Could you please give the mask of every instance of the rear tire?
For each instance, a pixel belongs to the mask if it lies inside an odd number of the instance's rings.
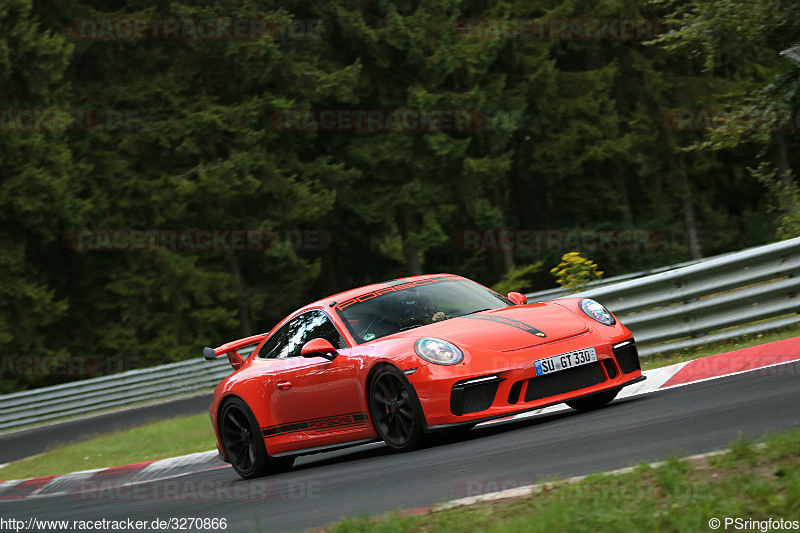
[[[253,414],[247,405],[238,398],[231,398],[224,404],[219,416],[219,429],[220,439],[226,456],[237,473],[244,479],[251,479],[273,473],[288,471],[293,465],[294,457],[272,458],[268,455],[262,434]]]
[[[371,379],[369,390],[368,403],[373,425],[378,435],[393,451],[400,452],[409,451],[419,446],[422,440],[423,432],[423,414],[417,397],[413,387],[401,372],[394,367],[388,365],[379,369]]]
[[[619,389],[615,390],[597,393],[587,397],[570,400],[565,402],[568,406],[579,411],[589,411],[601,408],[614,400],[619,392]]]

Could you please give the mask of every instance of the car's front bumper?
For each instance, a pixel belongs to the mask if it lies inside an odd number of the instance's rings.
[[[471,424],[533,410],[600,392],[622,388],[644,379],[634,341],[630,338],[619,338],[599,343],[587,342],[587,336],[582,336],[549,346],[515,352],[491,352],[471,355],[470,360],[460,366],[425,365],[408,377],[419,398],[429,429],[462,424]],[[534,365],[536,360],[594,345],[598,361],[545,375],[537,375]]]

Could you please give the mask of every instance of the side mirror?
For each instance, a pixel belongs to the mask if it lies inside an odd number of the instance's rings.
[[[338,354],[335,348],[328,340],[321,338],[316,338],[307,342],[301,349],[301,356],[306,358],[317,357],[322,357],[332,361]]]
[[[509,300],[510,300],[516,305],[523,305],[527,303],[527,298],[524,294],[517,292],[509,292],[507,296]]]

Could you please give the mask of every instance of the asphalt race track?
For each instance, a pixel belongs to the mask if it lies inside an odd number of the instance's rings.
[[[599,472],[667,458],[672,453],[695,454],[723,448],[741,433],[756,438],[769,430],[800,427],[800,383],[796,364],[791,363],[732,376],[701,382],[619,400],[599,411],[581,414],[570,410],[473,429],[464,438],[405,454],[392,454],[381,443],[298,459],[292,472],[250,481],[240,480],[230,466],[182,477],[98,492],[0,501],[0,516],[17,519],[90,520],[146,520],[176,518],[226,518],[228,531],[296,531],[324,525],[345,516],[371,516],[394,510],[434,505],[444,501],[526,484],[547,478],[571,476]]]

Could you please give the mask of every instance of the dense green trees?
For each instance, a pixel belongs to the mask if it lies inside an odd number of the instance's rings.
[[[686,55],[701,63],[704,75],[720,79],[716,95],[717,117],[716,125],[707,136],[688,147],[688,151],[699,154],[722,152],[722,157],[744,149],[749,156],[745,165],[749,174],[769,189],[773,208],[778,214],[780,237],[800,236],[800,220],[796,204],[800,197],[796,181],[796,169],[800,160],[797,134],[800,116],[800,63],[787,61],[780,53],[800,45],[800,26],[795,22],[800,14],[800,3],[782,0],[717,0],[713,2],[677,2],[669,4],[672,10],[669,16],[676,24],[676,30],[660,38],[661,43],[672,52]]]
[[[4,357],[57,354],[97,358],[100,372],[197,356],[202,346],[269,329],[284,314],[311,299],[365,283],[414,273],[450,271],[493,285],[514,267],[543,262],[529,290],[553,285],[549,272],[565,251],[581,251],[611,275],[755,245],[798,233],[797,128],[732,128],[701,121],[702,110],[725,110],[724,118],[799,107],[800,69],[777,53],[799,42],[796,6],[779,0],[695,2],[485,2],[233,1],[173,3],[151,0],[113,4],[99,0],[80,4],[5,0],[0,7],[0,308],[0,353]],[[269,38],[113,38],[81,33],[81,21],[263,21]],[[87,250],[80,239],[113,230],[197,232],[253,231],[265,246],[212,246],[209,251],[157,245],[146,251]],[[555,31],[544,38],[508,38],[492,20],[523,24],[534,19],[585,23],[592,19],[617,21],[605,39],[582,39]],[[670,31],[657,42],[619,36],[620,21],[651,21],[668,17]],[[73,127],[30,127],[17,120],[23,110],[49,110],[87,118]],[[59,379],[4,371],[2,391],[54,382]],[[585,249],[593,230],[614,236],[601,250]],[[639,250],[613,249],[627,231],[637,234]],[[495,241],[508,229],[519,239],[511,248]],[[373,123],[353,127],[354,116],[372,111]],[[321,125],[332,116],[337,128]]]

